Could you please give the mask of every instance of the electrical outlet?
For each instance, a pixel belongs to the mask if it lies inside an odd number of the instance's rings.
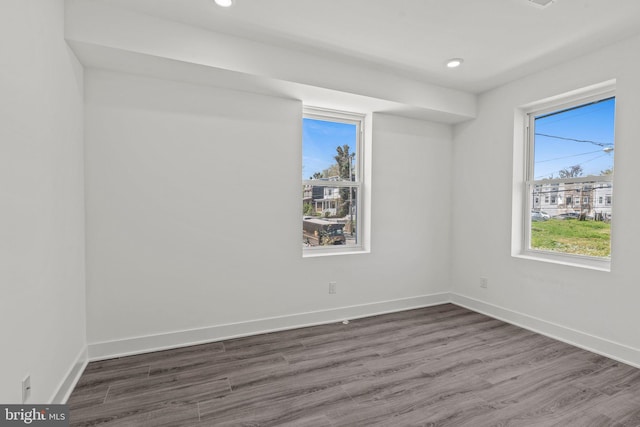
[[[330,282],[329,283],[329,294],[336,294],[336,282],[334,281]]]
[[[480,287],[485,289],[488,288],[488,279],[484,277],[481,277],[480,280]]]
[[[23,379],[22,384],[22,402],[23,404],[27,402],[27,401],[31,395],[31,384],[30,375],[28,375]]]

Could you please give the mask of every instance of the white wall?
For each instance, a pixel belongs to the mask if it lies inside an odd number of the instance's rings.
[[[82,121],[82,68],[65,43],[63,33],[64,9],[62,0],[5,0],[0,3],[0,210],[0,334],[3,340],[0,355],[0,403],[21,403],[21,382],[28,373],[32,377],[32,404],[63,400],[65,382],[75,371],[85,345],[84,232]]]
[[[640,365],[640,311],[637,304],[640,299],[640,276],[638,269],[640,226],[637,216],[640,206],[637,190],[640,174],[637,161],[640,157],[640,121],[637,116],[640,111],[640,57],[636,54],[640,49],[640,38],[634,38],[483,94],[479,99],[479,113],[476,120],[456,126],[454,132],[452,290],[461,296],[456,300],[465,304],[633,363]],[[617,79],[617,96],[614,209],[612,269],[610,273],[512,258],[510,246],[514,119],[514,108],[528,103],[614,78]],[[481,276],[489,278],[488,290],[481,289],[478,282]]]
[[[88,69],[85,80],[87,200],[88,338],[93,358],[314,322],[320,322],[440,301],[431,295],[447,291],[449,280],[449,186],[447,178],[451,157],[451,127],[378,114],[373,121],[372,253],[368,254],[306,258],[301,257],[301,101]],[[338,294],[328,295],[328,281],[337,281]]]

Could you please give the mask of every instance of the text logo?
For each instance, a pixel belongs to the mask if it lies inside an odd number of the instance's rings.
[[[67,405],[0,405],[0,427],[19,426],[59,427],[69,427],[69,410]]]

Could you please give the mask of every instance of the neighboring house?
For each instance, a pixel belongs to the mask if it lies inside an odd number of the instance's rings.
[[[319,214],[323,215],[327,213],[331,215],[336,215],[338,204],[340,197],[339,188],[333,187],[328,187],[305,185],[303,191],[303,203],[312,203],[314,206],[314,211]],[[335,181],[340,180],[338,176],[327,178],[319,178],[318,181]]]
[[[603,215],[606,217],[610,217],[612,213],[612,185],[609,183],[586,183],[576,184],[568,182],[563,184],[544,184],[536,188],[532,196],[532,210],[537,211],[544,211],[552,217],[569,213],[581,213],[590,216]]]

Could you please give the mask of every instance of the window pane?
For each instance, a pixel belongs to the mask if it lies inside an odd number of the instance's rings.
[[[573,183],[569,182],[532,184],[530,188],[531,212],[530,249],[589,256],[604,257],[610,257],[610,234],[612,215],[611,201],[613,189],[612,182],[594,182]],[[549,195],[549,202],[541,202],[547,199],[545,195]],[[550,202],[555,196],[555,203]]]
[[[311,185],[303,185],[303,207],[302,241],[304,247],[327,246],[339,245],[348,247],[357,245],[357,198],[358,194],[357,187],[331,187]]]
[[[609,98],[600,101],[565,110],[553,112],[535,117],[533,180],[606,175],[613,173],[614,129],[615,98]]]
[[[350,181],[357,181],[357,135],[358,125],[351,123],[346,123],[303,118],[303,159],[302,180],[318,179]]]

